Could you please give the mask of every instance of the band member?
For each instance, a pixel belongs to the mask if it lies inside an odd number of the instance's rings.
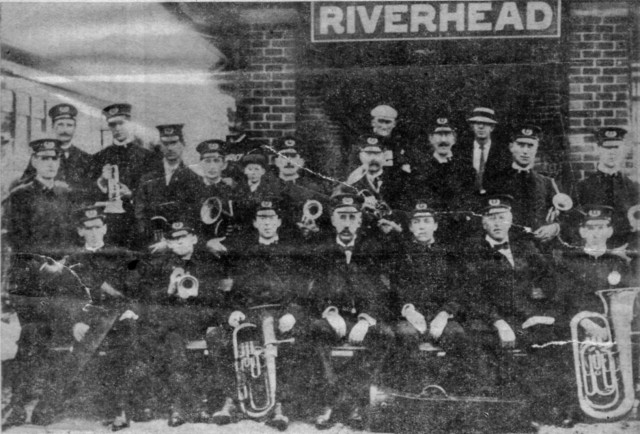
[[[560,233],[560,225],[557,221],[560,213],[554,208],[553,197],[560,191],[554,179],[537,173],[533,167],[539,146],[541,130],[535,126],[524,126],[515,133],[509,147],[512,157],[512,166],[496,175],[491,181],[486,184],[487,191],[492,194],[506,194],[513,197],[512,209],[513,219],[513,224],[527,231],[532,231],[534,238],[541,242],[547,242],[555,238]]]
[[[507,147],[500,143],[495,143],[492,138],[492,134],[495,128],[498,123],[495,118],[495,112],[492,108],[478,107],[473,109],[471,116],[468,121],[473,132],[473,141],[470,143],[464,143],[460,145],[459,152],[461,157],[474,168],[476,174],[475,193],[485,194],[486,190],[486,184],[492,181],[493,177],[509,167],[511,163],[511,158],[509,153]]]
[[[394,335],[391,329],[385,322],[391,317],[388,308],[391,296],[384,282],[380,265],[389,260],[383,245],[372,237],[365,239],[360,232],[362,224],[361,197],[337,190],[332,199],[333,207],[331,217],[335,237],[313,249],[315,277],[307,303],[310,315],[316,319],[310,324],[310,340],[322,363],[324,375],[324,383],[320,391],[324,407],[316,420],[316,427],[325,428],[335,423],[337,407],[346,404],[352,407],[346,422],[355,425],[362,424],[362,409],[366,402],[366,391],[379,374]],[[363,345],[369,349],[367,363],[374,366],[369,369],[362,365],[360,374],[355,376],[353,370],[345,370],[338,377],[330,357],[331,347],[347,342],[352,345]]]
[[[277,336],[284,339],[292,338],[299,339],[302,335],[300,331],[304,320],[298,297],[306,288],[306,276],[296,258],[295,246],[278,234],[282,224],[281,213],[277,200],[263,200],[256,208],[253,221],[254,231],[248,236],[240,234],[229,240],[228,253],[230,265],[229,273],[233,280],[233,287],[229,293],[228,311],[229,325],[234,328],[246,319],[256,324],[261,324],[259,312],[250,309],[262,305],[274,305],[271,312],[276,320]],[[228,362],[232,355],[231,338],[231,329],[222,326],[210,335],[219,373],[216,383],[225,399],[222,409],[212,415],[212,421],[217,424],[230,423],[235,406],[231,391],[236,389],[233,384],[237,376],[229,369],[233,364]],[[301,353],[294,347],[287,345],[278,349],[277,400],[273,414],[267,424],[284,431],[288,426],[289,420],[285,413],[286,405],[291,403],[293,382],[301,375]]]
[[[57,176],[57,180],[66,182],[74,192],[81,192],[86,190],[88,178],[88,172],[91,160],[91,155],[76,146],[73,139],[76,131],[76,118],[78,114],[76,107],[70,104],[64,103],[51,107],[48,113],[51,119],[53,131],[55,136],[61,143],[61,157],[60,168]],[[20,183],[31,181],[36,175],[36,171],[32,164],[29,164],[21,178]]]
[[[472,241],[468,254],[462,261],[461,283],[465,296],[461,303],[465,319],[463,326],[470,337],[496,367],[510,363],[503,350],[515,348],[527,352],[530,363],[541,367],[540,371],[551,372],[549,376],[518,375],[515,369],[505,369],[493,370],[499,381],[523,388],[531,394],[532,404],[532,417],[536,420],[549,418],[554,403],[548,400],[550,390],[554,390],[557,383],[553,374],[553,366],[561,362],[554,355],[553,347],[546,348],[544,344],[557,340],[560,330],[555,324],[558,313],[555,301],[556,287],[555,277],[548,259],[538,251],[532,240],[511,231],[513,219],[511,197],[503,195],[487,196],[482,200],[482,221],[484,235]],[[535,345],[543,345],[539,350]]]
[[[42,139],[29,142],[32,150],[31,163],[35,170],[35,179],[14,189],[5,201],[3,213],[3,228],[6,232],[6,241],[16,254],[21,254],[50,252],[54,250],[60,250],[72,244],[73,225],[69,223],[69,216],[72,205],[71,191],[67,184],[56,180],[60,166],[61,142],[56,139]]]
[[[112,104],[102,109],[113,138],[113,143],[94,155],[90,171],[90,177],[95,186],[95,201],[107,201],[110,194],[115,193],[109,191],[109,180],[115,177],[113,165],[117,167],[118,178],[117,194],[123,203],[124,213],[107,213],[107,219],[110,229],[108,236],[109,243],[120,246],[129,247],[135,244],[136,236],[135,215],[132,200],[136,193],[142,177],[150,168],[155,166],[154,162],[155,154],[143,148],[137,143],[132,131],[131,112],[132,108],[130,104]]]
[[[579,182],[576,187],[576,200],[579,205],[598,204],[606,205],[613,208],[612,221],[614,231],[609,241],[610,247],[618,247],[630,241],[628,238],[631,231],[627,218],[627,212],[629,208],[637,203],[640,192],[638,184],[621,173],[621,169],[628,147],[625,142],[626,130],[621,128],[613,127],[600,128],[595,135],[598,146],[598,163],[596,172],[588,175],[586,179]]]
[[[223,271],[208,254],[195,249],[198,239],[193,230],[187,223],[176,221],[171,224],[171,228],[166,235],[169,252],[158,256],[152,256],[141,265],[143,278],[141,284],[142,292],[148,296],[148,305],[144,317],[140,320],[144,327],[147,344],[158,356],[155,361],[154,377],[167,390],[168,404],[170,413],[168,425],[174,427],[198,417],[200,398],[205,393],[200,376],[191,375],[193,371],[186,353],[187,342],[204,338],[207,328],[221,323],[219,309],[224,297],[221,287]]]
[[[170,221],[177,220],[177,216],[191,214],[197,205],[197,187],[200,182],[200,177],[185,165],[182,159],[185,144],[182,130],[183,124],[161,125],[157,127],[160,137],[160,149],[163,156],[160,170],[147,173],[141,179],[134,203],[141,245],[147,245],[153,241],[153,231],[152,216],[162,216]]]
[[[414,198],[423,198],[434,208],[442,212],[441,216],[439,233],[442,241],[447,242],[458,240],[465,234],[466,215],[460,212],[470,210],[475,199],[473,195],[475,178],[473,167],[452,151],[458,136],[446,117],[439,117],[430,131],[428,138],[433,151],[432,155],[425,160],[414,163],[410,177],[411,181],[410,196]]]

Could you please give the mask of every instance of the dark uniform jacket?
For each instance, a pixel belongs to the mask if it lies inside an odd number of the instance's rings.
[[[238,184],[237,193],[237,214],[239,222],[245,226],[251,227],[251,223],[255,214],[255,208],[261,201],[268,200],[272,200],[275,198],[281,198],[281,191],[277,181],[271,174],[267,173],[260,179],[262,180],[255,191],[251,191],[245,178],[242,182]]]
[[[323,214],[316,220],[316,224],[320,227],[326,227],[330,224],[329,207],[329,196],[322,186],[307,177],[300,177],[293,181],[285,181],[278,177],[279,190],[281,191],[282,202],[281,206],[282,210],[283,228],[280,230],[289,232],[289,236],[294,236],[298,231],[296,224],[302,221],[304,204],[309,200],[316,200],[323,206]]]
[[[514,268],[503,254],[495,250],[483,237],[471,240],[468,252],[464,259],[461,275],[464,288],[463,307],[467,320],[472,319],[480,320],[489,325],[500,319],[507,321],[512,327],[518,327],[531,316],[538,315],[555,317],[556,313],[553,301],[555,294],[555,279],[548,259],[540,253],[532,242],[524,238],[509,240],[515,264]]]
[[[151,241],[152,233],[151,218],[155,216],[163,216],[170,222],[176,221],[185,215],[192,215],[197,204],[198,194],[198,186],[202,182],[200,177],[181,162],[172,175],[169,184],[166,184],[164,169],[160,164],[160,169],[146,174],[141,179],[134,203],[136,219],[140,236],[145,240]]]
[[[370,182],[366,175],[351,185],[358,191],[367,190],[378,200],[386,202],[392,209],[396,210],[407,209],[411,206],[408,200],[409,188],[409,175],[405,172],[385,167],[382,173],[378,178],[381,182],[377,188]]]
[[[333,239],[321,243],[309,253],[313,259],[312,265],[314,278],[307,301],[307,306],[312,317],[319,318],[325,309],[331,306],[337,307],[340,313],[344,318],[355,322],[359,313],[367,313],[377,320],[387,320],[394,315],[390,311],[390,302],[393,298],[388,287],[384,283],[383,277],[388,271],[384,265],[389,263],[389,254],[380,241],[374,238],[364,239],[360,234],[356,238],[352,253],[351,262],[347,264],[345,251],[337,242],[334,235]]]
[[[150,257],[141,263],[141,292],[145,298],[146,308],[143,321],[145,325],[161,332],[176,331],[188,339],[202,338],[208,327],[218,325],[221,320],[220,313],[221,307],[225,305],[226,295],[221,290],[220,281],[223,276],[223,270],[213,257],[205,252],[194,252],[190,260],[184,260],[171,253]],[[197,279],[198,283],[198,291],[197,296],[184,299],[175,294],[168,294],[170,278],[176,268],[181,268],[187,274]]]
[[[556,193],[553,187],[551,178],[537,173],[533,170],[526,172],[519,172],[515,169],[510,168],[498,174],[492,182],[486,185],[487,194],[507,194],[513,196],[512,211],[514,225],[530,227],[533,231],[546,224],[546,217],[553,204],[553,197]]]
[[[399,253],[396,258],[396,266],[392,281],[396,289],[400,309],[407,303],[413,304],[417,310],[427,318],[432,318],[438,313],[443,310],[455,317],[460,309],[460,288],[456,281],[458,273],[455,261],[450,252],[436,242],[430,245],[423,244],[412,239],[403,241]],[[399,316],[400,310],[395,309],[395,314]]]
[[[482,183],[485,190],[488,190],[486,186],[494,183],[494,178],[511,166],[512,162],[512,157],[507,145],[508,144],[496,142],[492,137],[492,141],[485,165]],[[460,142],[456,145],[455,152],[467,166],[473,167],[474,139]]]
[[[124,184],[135,194],[143,175],[157,164],[157,155],[147,150],[132,142],[122,146],[113,144],[94,154],[93,159],[89,173],[92,182],[95,183],[102,173],[103,166],[107,164],[118,166],[120,183]]]
[[[614,230],[614,234],[610,241],[610,246],[615,247],[630,241],[629,239],[631,230],[627,217],[627,211],[632,206],[640,203],[640,191],[638,184],[619,172],[613,176],[600,171],[596,171],[577,184],[575,198],[578,205],[605,205],[613,207],[612,224]]]
[[[42,253],[62,250],[74,242],[74,230],[71,217],[73,208],[70,188],[60,181],[56,181],[53,188],[48,188],[38,180],[34,180],[15,188],[5,200],[3,214],[3,228],[6,232],[6,240],[15,253]]]
[[[402,170],[402,166],[406,164],[412,164],[408,141],[398,133],[393,133],[389,136],[385,137],[381,136],[377,136],[381,144],[385,151],[385,156],[389,154],[392,158],[392,166],[385,166],[385,170],[393,171]],[[347,161],[347,174],[362,165],[359,158],[360,146],[353,144],[350,150]],[[365,134],[371,134],[371,132],[366,132]]]
[[[212,239],[226,236],[232,228],[231,226],[238,223],[238,211],[236,207],[238,197],[237,186],[230,178],[220,180],[217,184],[209,185],[206,184],[201,176],[196,185],[196,202],[191,214],[192,216],[192,221],[197,222],[195,227],[197,235],[201,237],[201,241],[206,241]],[[202,208],[205,202],[211,198],[218,198],[222,205],[222,213],[218,221],[210,224],[207,224],[202,221],[201,214]]]

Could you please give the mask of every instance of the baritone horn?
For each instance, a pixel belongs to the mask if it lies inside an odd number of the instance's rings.
[[[582,411],[589,416],[598,419],[610,419],[624,416],[633,409],[636,401],[635,395],[632,344],[632,336],[638,332],[632,332],[632,323],[639,313],[633,311],[640,287],[624,288],[596,291],[604,305],[604,314],[584,311],[576,314],[570,322],[578,397]],[[591,336],[585,331],[586,325],[600,327],[603,333],[599,338]]]
[[[304,203],[303,208],[302,215],[302,223],[307,222],[314,222],[323,214],[323,209],[322,205],[319,201],[310,199]]]
[[[294,339],[276,340],[274,315],[269,311],[274,305],[258,306],[252,309],[260,309],[260,313],[262,333],[258,330],[258,325],[248,322],[239,324],[233,331],[234,364],[236,373],[238,400],[244,414],[253,419],[259,419],[264,417],[272,410],[276,403],[276,368],[277,346],[282,343],[293,343]]]
[[[233,212],[232,201],[228,201],[228,212],[224,210],[223,204],[221,199],[217,197],[210,197],[204,201],[200,211],[200,216],[203,223],[207,225],[211,225],[216,223],[220,221],[223,216],[229,217],[233,217]]]
[[[96,202],[96,205],[105,206],[104,213],[109,214],[121,214],[125,212],[122,201],[121,194],[121,189],[119,179],[119,170],[117,165],[112,165],[108,164],[104,166],[103,175],[107,175],[97,179],[98,186],[102,191],[107,193],[108,197],[107,202]],[[106,180],[107,184],[108,185],[104,186],[104,181]]]

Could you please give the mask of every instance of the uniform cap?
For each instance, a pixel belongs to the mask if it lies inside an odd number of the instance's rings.
[[[521,142],[526,143],[538,144],[539,142],[542,131],[541,128],[533,125],[524,125],[514,132],[513,137],[513,141]]]
[[[181,221],[177,221],[172,223],[167,235],[168,239],[176,239],[193,233],[193,229],[185,222]]]
[[[280,210],[279,205],[279,201],[275,198],[268,198],[261,201],[257,204],[256,209],[256,216],[271,216],[275,215],[277,216]]]
[[[589,221],[596,220],[604,220],[611,221],[613,212],[613,208],[609,206],[592,204],[582,206],[583,214],[582,222],[583,224]]]
[[[429,207],[426,201],[421,199],[417,200],[411,212],[411,217],[429,217],[427,216],[435,217],[435,211]]]
[[[81,225],[85,222],[93,220],[98,219],[105,221],[105,216],[104,211],[102,206],[92,205],[77,210],[76,215],[77,224]]]
[[[118,116],[124,116],[130,119],[131,115],[132,107],[129,103],[117,103],[108,106],[103,109],[103,114],[108,122],[111,119]]]
[[[378,135],[372,134],[365,134],[358,137],[357,142],[357,146],[362,150],[369,148],[379,148],[381,152],[383,149],[383,145],[381,139]]]
[[[55,139],[45,138],[45,139],[32,140],[29,144],[32,150],[32,154],[55,156],[62,154],[61,143],[59,140]]]
[[[612,147],[619,146],[624,139],[627,133],[627,130],[622,128],[616,127],[605,127],[597,130],[596,134],[596,138],[599,146],[608,147]]]
[[[267,166],[267,161],[264,155],[260,153],[254,152],[245,155],[242,157],[241,162],[242,166],[245,167],[250,164],[258,164],[265,168],[266,170]]]
[[[393,120],[397,119],[398,113],[395,109],[388,105],[379,105],[372,109],[370,113],[372,117],[376,118],[380,118],[384,119]]]
[[[51,118],[52,122],[54,122],[59,119],[75,119],[78,113],[76,107],[70,104],[62,103],[64,104],[59,104],[51,107],[48,113]]]
[[[337,187],[332,194],[330,199],[333,210],[339,210],[342,212],[359,212],[363,201],[362,197],[341,187]]]
[[[185,124],[168,124],[166,125],[159,125],[155,127],[159,130],[159,135],[161,139],[165,138],[165,140],[178,140],[183,141],[183,134],[182,130]]]
[[[226,155],[226,143],[221,140],[213,139],[211,140],[207,140],[202,142],[197,145],[196,150],[200,155],[203,159],[204,154],[213,153],[217,153],[221,155]]]
[[[276,150],[281,153],[289,153],[287,152],[299,154],[298,147],[298,140],[293,136],[286,136],[281,138],[276,141],[275,146]]]
[[[473,122],[491,124],[497,124],[497,121],[495,119],[495,112],[493,109],[484,107],[478,107],[473,109],[471,116],[468,120],[468,122]]]
[[[434,125],[431,130],[431,133],[451,133],[455,131],[455,129],[450,125],[448,117],[443,116],[439,116],[436,120]]]
[[[512,207],[513,197],[509,195],[491,195],[482,198],[481,203],[481,210],[484,215],[492,214],[500,210],[510,210]]]

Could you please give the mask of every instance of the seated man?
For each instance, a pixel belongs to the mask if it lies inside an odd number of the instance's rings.
[[[192,376],[192,369],[186,356],[186,346],[189,341],[203,339],[208,327],[219,324],[220,306],[224,299],[222,272],[216,265],[212,256],[195,248],[198,240],[191,227],[186,223],[178,221],[172,223],[167,235],[168,253],[152,257],[140,266],[143,277],[141,288],[150,303],[142,322],[146,328],[146,344],[158,354],[154,368],[156,372],[155,378],[168,390],[170,411],[169,426],[178,426],[198,416],[197,404],[194,400],[198,394],[208,392],[199,390],[200,379]]]
[[[361,197],[338,191],[333,198],[331,221],[334,228],[334,237],[318,245],[313,251],[315,277],[308,296],[307,305],[311,315],[316,318],[310,325],[310,343],[318,354],[324,370],[324,384],[322,389],[324,408],[316,420],[316,427],[326,428],[335,422],[337,406],[347,403],[352,407],[347,421],[358,426],[362,423],[362,408],[366,404],[368,387],[376,380],[394,337],[391,328],[383,322],[389,319],[388,307],[392,298],[390,292],[383,279],[381,266],[389,260],[382,244],[372,237],[367,240],[360,232],[362,224]],[[350,369],[337,376],[330,356],[331,347],[342,344],[363,345],[369,349],[367,356],[371,369],[363,368],[362,379],[353,381],[356,377]],[[348,399],[349,394],[356,395]]]
[[[261,312],[252,308],[265,305],[273,305],[267,312],[274,317],[277,330],[274,335],[283,339],[300,339],[304,318],[297,298],[306,287],[305,276],[295,254],[301,247],[280,237],[279,232],[282,224],[281,213],[277,200],[264,200],[256,207],[253,221],[254,231],[250,234],[238,234],[226,243],[229,275],[233,278],[233,286],[227,294],[225,314],[228,318],[228,324],[208,331],[208,338],[217,367],[216,387],[225,400],[221,409],[212,416],[212,422],[222,425],[231,422],[236,406],[232,397],[237,395],[236,376],[233,371],[233,348],[231,340],[232,331],[245,320],[257,325],[262,347]],[[273,412],[267,424],[284,431],[288,426],[289,420],[283,408],[292,401],[291,391],[292,383],[300,373],[301,355],[296,342],[278,348],[277,371],[276,400]],[[242,402],[246,407],[249,402]]]

